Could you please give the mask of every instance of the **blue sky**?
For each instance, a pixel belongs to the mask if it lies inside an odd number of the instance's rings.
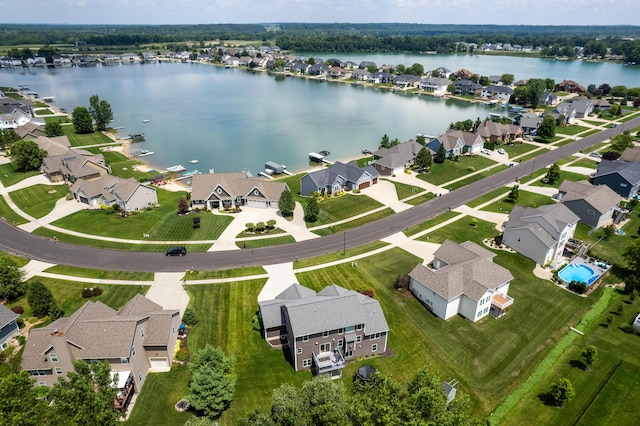
[[[636,0],[16,0],[0,0],[0,23],[109,24],[191,24],[224,23],[311,22],[401,22],[438,24],[593,25],[639,25],[640,1]]]

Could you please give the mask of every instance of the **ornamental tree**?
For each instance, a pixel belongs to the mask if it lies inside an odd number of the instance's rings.
[[[319,209],[318,204],[316,198],[312,195],[307,201],[305,209],[305,218],[304,218],[306,222],[315,222],[319,214]]]
[[[417,155],[415,161],[416,166],[420,168],[427,169],[432,166],[433,159],[431,154],[428,148],[425,147],[420,150]]]
[[[555,404],[561,407],[563,406],[565,402],[569,402],[575,398],[575,391],[570,381],[566,378],[562,378],[556,383],[552,384],[551,388],[549,393]]]
[[[557,163],[553,163],[548,170],[546,175],[545,178],[548,184],[553,184],[560,179],[560,168]]]
[[[72,119],[74,128],[76,133],[80,134],[84,134],[93,133],[94,129],[91,115],[88,109],[80,106],[73,109],[73,117]]]
[[[11,145],[11,157],[18,170],[25,171],[30,171],[39,170],[43,160],[47,155],[47,151],[42,149],[34,142],[30,140],[19,140]]]
[[[290,190],[286,189],[281,193],[280,198],[278,202],[278,207],[284,217],[289,217],[293,216],[293,213],[295,209],[295,202],[292,194]]]
[[[598,359],[598,350],[594,345],[590,345],[584,349],[581,353],[581,359],[588,370],[591,365],[596,363]]]

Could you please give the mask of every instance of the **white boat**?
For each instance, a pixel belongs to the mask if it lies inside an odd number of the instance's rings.
[[[169,172],[180,173],[186,171],[186,169],[184,166],[180,165],[176,165],[174,166],[168,167],[167,170]]]
[[[146,119],[145,120],[144,118],[143,123],[149,123],[150,120]]]
[[[200,161],[196,159],[191,159],[193,160],[189,160],[189,163],[194,164],[196,164]]]
[[[145,149],[141,150],[139,155],[138,156],[138,157],[142,157],[147,156],[154,155],[154,153],[153,151],[143,150]]]

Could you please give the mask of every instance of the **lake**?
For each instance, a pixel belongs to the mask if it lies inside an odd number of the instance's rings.
[[[413,95],[353,85],[291,77],[287,78],[199,64],[159,63],[127,65],[46,69],[34,68],[0,70],[0,86],[14,86],[25,84],[42,96],[55,96],[55,106],[70,110],[79,105],[88,106],[89,96],[96,94],[110,103],[114,113],[113,127],[125,126],[120,135],[145,133],[146,142],[135,144],[133,148],[154,151],[155,155],[144,158],[154,167],[163,168],[178,164],[193,168],[188,162],[192,159],[200,160],[195,167],[204,172],[213,169],[221,173],[248,169],[254,173],[263,170],[265,161],[274,161],[287,166],[293,173],[309,168],[307,154],[312,151],[330,150],[329,160],[356,158],[363,149],[376,150],[383,133],[404,142],[419,133],[437,135],[443,133],[451,122],[485,117],[491,112],[504,111],[478,104]],[[486,73],[464,61],[476,61],[481,58],[486,67],[494,63],[518,63],[532,59],[479,56],[393,55],[366,55],[378,63],[403,63],[397,58],[404,57],[408,65],[423,58],[453,69],[464,67],[476,72]],[[550,71],[560,67],[571,70],[578,62],[544,61],[537,64],[548,63]],[[593,64],[626,73],[638,69],[612,64]],[[460,60],[460,66],[447,65],[447,61]],[[496,74],[508,71],[496,67]]]

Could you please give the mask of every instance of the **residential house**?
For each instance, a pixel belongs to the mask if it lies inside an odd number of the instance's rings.
[[[640,163],[640,146],[633,146],[635,147],[626,148],[623,152],[619,159],[620,160],[631,162]]]
[[[556,104],[557,102],[557,96],[554,92],[547,90],[545,90],[542,95],[540,99],[540,104],[547,106],[551,106]]]
[[[101,154],[93,154],[87,151],[79,149],[70,149],[68,138],[64,136],[50,138],[46,137],[39,137],[33,140],[39,147],[47,152],[47,157],[44,158],[41,167],[41,171],[51,182],[64,182],[71,185],[79,179],[94,180],[111,173],[111,169],[105,162]]]
[[[61,318],[44,327],[31,329],[25,347],[21,362],[21,368],[29,372],[39,386],[51,386],[68,373],[74,371],[73,363],[77,361],[92,363],[105,361],[109,363],[113,372],[119,375],[119,381],[128,384],[124,390],[128,399],[140,390],[149,372],[165,372],[170,370],[173,360],[174,349],[180,323],[180,310],[167,310],[138,293],[117,311],[101,302],[88,301],[70,316]]]
[[[458,94],[470,94],[475,95],[477,92],[479,95],[481,88],[482,90],[482,85],[473,82],[467,79],[463,79],[455,82],[454,84],[456,89],[455,92]]]
[[[448,79],[452,73],[453,72],[449,69],[441,66],[433,70],[432,73],[436,73],[437,74],[441,77]]]
[[[8,347],[10,343],[12,338],[19,333],[19,327],[16,320],[21,316],[14,312],[1,303],[0,305],[0,350],[4,350]]]
[[[300,191],[301,195],[309,196],[316,192],[320,193],[333,194],[346,190],[360,190],[376,184],[380,175],[373,166],[367,166],[361,169],[355,161],[346,164],[336,161],[334,164],[327,168],[309,173],[300,178]]]
[[[110,175],[105,175],[97,179],[91,180],[83,179],[79,179],[74,182],[70,189],[73,198],[82,203],[90,205],[92,207],[97,208],[102,205],[111,206],[117,204],[123,210],[127,212],[142,210],[148,207],[153,207],[158,205],[158,201],[156,191],[154,187],[140,183],[134,178],[123,179]]]
[[[441,145],[445,146],[446,158],[460,155],[465,152],[473,154],[479,153],[483,146],[483,140],[476,134],[458,130],[449,129],[446,133],[439,136],[426,143],[426,146],[431,150],[433,154],[437,153]]]
[[[509,286],[513,277],[509,270],[492,262],[496,254],[470,241],[459,244],[447,239],[434,253],[434,258],[428,265],[419,264],[409,274],[410,280],[409,287],[412,293],[435,315],[445,320],[459,314],[473,322],[477,321],[489,315],[496,317],[502,316],[513,303],[513,299],[508,294]]]
[[[451,82],[448,78],[434,77],[430,75],[420,80],[419,89],[436,94],[442,94],[446,93],[448,86]]]
[[[593,109],[593,105],[590,99],[583,97],[575,97],[577,98],[572,98],[558,105],[558,110],[562,105],[567,105],[575,111],[575,118],[585,118],[592,113]]]
[[[542,122],[543,118],[542,116],[534,112],[525,112],[527,113],[519,114],[514,117],[514,124],[518,126],[522,129],[522,134],[534,134]]]
[[[606,160],[601,160],[596,171],[593,182],[596,185],[606,185],[624,198],[631,198],[640,193],[640,163],[621,160],[614,161]]]
[[[388,72],[384,71],[377,71],[371,74],[370,74],[368,78],[368,82],[376,84],[381,83],[392,83],[395,81],[396,77],[392,74]]]
[[[30,117],[34,117],[33,102],[27,99],[22,99],[18,100],[8,97],[0,97],[0,114],[11,114],[22,113]]]
[[[420,77],[414,75],[408,74],[402,74],[395,77],[395,82],[396,86],[403,88],[409,88],[414,87],[420,83]]]
[[[521,254],[544,266],[552,262],[557,258],[563,255],[566,243],[574,234],[579,217],[563,204],[546,205],[535,208],[527,208],[517,205],[513,209],[509,215],[509,219],[504,225],[503,242]]]
[[[193,208],[202,208],[208,210],[227,209],[237,206],[242,206],[262,208],[278,208],[278,202],[283,191],[289,189],[286,183],[277,181],[267,181],[253,177],[244,171],[236,173],[219,173],[197,174],[192,177],[192,185],[191,202]]]
[[[556,84],[555,89],[557,91],[562,91],[572,93],[580,92],[584,92],[586,91],[584,87],[580,85],[576,82],[572,80],[564,80],[561,82]]]
[[[14,113],[0,113],[0,130],[12,129],[14,130],[31,122],[31,117],[30,117],[21,111]]]
[[[323,289],[319,293],[294,283],[271,300],[260,300],[259,305],[264,338],[273,346],[284,346],[289,352],[293,367],[297,371],[311,369],[314,374],[327,374],[333,378],[341,377],[343,368],[346,362],[362,357],[385,353],[387,349],[388,324],[378,301],[370,297],[334,284]]]
[[[367,69],[371,67],[374,67],[377,71],[378,67],[375,62],[367,61],[361,61],[359,65],[358,64],[358,68],[363,69]]]
[[[501,86],[492,84],[492,85],[482,89],[481,96],[484,98],[494,99],[498,99],[502,101],[508,101],[514,93],[513,89],[507,86]]]
[[[368,81],[369,77],[370,77],[371,73],[365,69],[358,69],[360,68],[352,70],[351,75],[351,79],[362,81]]]
[[[450,74],[450,77],[452,77],[456,79],[464,80],[468,80],[472,78],[475,74],[468,70],[464,69],[460,69],[460,70],[454,72]]]
[[[556,121],[561,120],[566,124],[573,124],[575,120],[576,116],[576,111],[568,102],[564,102],[558,105],[557,105],[555,109],[551,112],[556,120]],[[542,115],[544,116],[544,112]]]
[[[140,61],[140,57],[135,53],[128,52],[120,55],[123,63],[131,63],[138,62]]]
[[[594,108],[598,108],[601,110],[609,110],[611,107],[611,105],[607,99],[593,99],[592,102]]]
[[[500,85],[502,80],[502,76],[500,75],[491,75],[488,77],[492,85]]]
[[[612,220],[616,208],[622,199],[622,197],[606,185],[593,185],[586,180],[576,182],[566,179],[560,186],[556,198],[560,201],[579,217],[581,222],[593,228],[598,228],[605,225]]]
[[[373,153],[374,159],[371,164],[380,175],[388,176],[404,172],[404,170],[414,164],[415,159],[418,153],[423,147],[420,143],[411,140],[394,146],[390,148],[380,148]]]
[[[504,142],[516,139],[521,137],[523,132],[520,126],[512,124],[504,124],[487,120],[485,120],[480,125],[476,131],[476,134],[484,140],[492,142]]]
[[[44,129],[44,125],[40,125],[33,122],[29,122],[24,125],[19,127],[15,129],[16,134],[22,139],[35,139],[41,136],[47,136]]]

